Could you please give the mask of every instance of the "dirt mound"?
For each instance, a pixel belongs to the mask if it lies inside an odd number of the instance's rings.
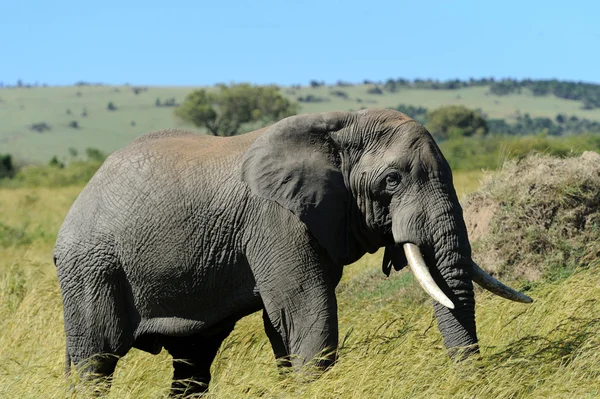
[[[473,257],[483,268],[497,275],[534,281],[542,278],[552,280],[568,275],[577,268],[586,267],[600,258],[600,153],[586,152],[579,157],[567,158],[557,158],[541,155],[533,155],[521,160],[508,162],[501,171],[488,175],[480,189],[468,198],[464,211],[465,219],[473,247]]]

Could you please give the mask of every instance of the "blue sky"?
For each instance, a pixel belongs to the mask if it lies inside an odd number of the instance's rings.
[[[333,83],[339,80],[358,82],[364,79],[384,80],[390,77],[450,79],[476,77],[554,78],[600,83],[600,1],[512,1],[353,1],[260,1],[203,1],[105,0],[96,2],[4,0],[0,5],[0,81],[13,84],[18,80],[68,86],[79,80],[112,84],[184,85],[209,85],[219,82],[238,82],[290,84],[307,84],[311,78]]]

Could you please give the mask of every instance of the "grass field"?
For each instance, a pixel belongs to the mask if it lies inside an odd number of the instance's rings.
[[[125,145],[135,137],[146,132],[181,125],[173,116],[173,107],[155,107],[157,97],[163,101],[173,97],[180,103],[194,87],[150,87],[136,95],[129,86],[69,86],[63,87],[0,89],[0,153],[11,153],[18,161],[45,163],[54,155],[66,160],[70,159],[68,149],[73,148],[82,153],[86,147],[94,147],[108,153]],[[423,106],[433,109],[443,105],[462,104],[471,108],[480,108],[491,117],[512,119],[518,111],[535,116],[553,117],[559,113],[600,121],[600,109],[583,110],[581,102],[560,99],[553,96],[535,97],[525,89],[522,94],[499,97],[487,94],[487,87],[477,87],[454,90],[423,90],[409,89],[378,95],[366,93],[370,86],[361,85],[352,87],[282,88],[282,92],[291,99],[312,95],[327,100],[315,103],[301,103],[301,112],[319,112],[335,110],[356,110],[362,107],[392,107],[402,103]],[[41,133],[30,130],[30,126],[36,123],[47,123],[52,129]],[[335,90],[343,90],[348,96],[347,100],[330,93]],[[69,123],[75,120],[79,124],[79,129],[69,128]],[[113,111],[107,111],[108,102],[113,102],[117,109]],[[85,108],[87,116],[81,116]]]
[[[259,314],[254,314],[241,321],[225,343],[215,362],[210,398],[494,398],[600,398],[600,270],[596,259],[593,267],[558,282],[538,285],[527,293],[536,300],[532,305],[515,304],[481,292],[477,293],[477,321],[483,357],[457,366],[448,360],[427,299],[406,271],[395,273],[388,279],[381,274],[381,253],[365,257],[355,264],[348,266],[338,291],[341,346],[339,362],[321,378],[311,383],[298,382],[294,376],[278,376]],[[69,393],[63,375],[64,341],[60,295],[51,255],[56,233],[65,214],[80,190],[79,187],[0,189],[0,315],[0,398],[85,398],[87,392]],[[164,352],[155,357],[134,349],[119,363],[110,398],[161,398],[167,395],[171,374],[170,359]],[[479,173],[456,173],[455,182],[459,194],[469,192],[478,186]]]

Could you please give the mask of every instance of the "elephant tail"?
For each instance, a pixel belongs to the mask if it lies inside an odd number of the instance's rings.
[[[71,358],[68,351],[68,348],[66,348],[65,351],[65,376],[68,378],[70,376],[71,366]]]

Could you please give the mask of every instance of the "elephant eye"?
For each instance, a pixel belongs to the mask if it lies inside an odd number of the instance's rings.
[[[395,189],[398,185],[400,182],[400,177],[398,173],[396,172],[392,172],[387,175],[385,179],[386,183],[388,189]]]

